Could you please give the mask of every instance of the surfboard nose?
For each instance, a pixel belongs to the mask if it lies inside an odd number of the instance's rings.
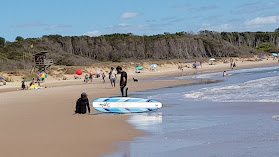
[[[163,107],[162,103],[159,103],[159,102],[154,105],[158,108],[162,108]]]

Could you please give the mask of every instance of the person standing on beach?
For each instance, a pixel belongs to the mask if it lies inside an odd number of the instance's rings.
[[[105,77],[106,77],[103,71],[102,76],[102,82],[105,83]]]
[[[83,92],[81,95],[81,97],[77,100],[76,104],[76,108],[75,113],[78,114],[85,114],[87,112],[86,108],[87,106],[88,112],[89,113],[90,113],[90,109],[89,102],[87,96],[88,96],[87,94]]]
[[[24,90],[26,89],[25,82],[23,79],[22,83],[22,87],[21,85],[23,91]]]
[[[88,81],[88,74],[86,74],[85,77],[84,81],[87,85]]]
[[[92,84],[93,81],[93,76],[92,71],[89,75],[89,79]]]
[[[122,69],[119,65],[116,69],[118,74],[121,74],[120,81],[120,88],[122,95],[122,97],[126,97],[128,96],[127,91],[128,93],[127,80],[127,73],[124,71]]]
[[[232,65],[232,69],[233,71],[236,66],[236,64],[235,61]]]
[[[109,73],[109,77],[111,84],[111,85],[114,89],[115,85],[116,77],[117,72],[115,71],[113,67],[111,67],[111,72]]]

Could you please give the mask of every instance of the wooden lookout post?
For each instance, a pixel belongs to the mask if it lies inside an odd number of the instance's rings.
[[[52,59],[46,59],[46,53],[49,53],[45,51],[42,51],[42,52],[34,54],[33,57],[34,55],[34,64],[32,69],[32,73],[33,71],[44,72],[49,72],[51,70],[51,66],[54,64]]]

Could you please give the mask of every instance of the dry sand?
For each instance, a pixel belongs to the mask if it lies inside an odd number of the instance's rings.
[[[36,90],[18,91],[10,91],[15,90],[16,86],[2,86],[2,93],[0,93],[0,156],[11,157],[15,156],[28,157],[38,156],[43,157],[55,157],[98,156],[110,153],[117,150],[115,143],[119,141],[123,141],[130,140],[134,137],[143,135],[143,133],[135,129],[126,122],[128,115],[103,114],[99,114],[91,108],[93,115],[73,115],[75,106],[75,102],[78,98],[81,92],[86,92],[89,96],[90,100],[101,97],[116,96],[119,92],[118,83],[116,88],[112,89],[109,83],[101,84],[100,80],[95,79],[93,84],[83,84],[82,80],[56,81],[46,83],[48,87],[52,86],[56,88],[49,88]],[[229,69],[229,64],[218,64],[216,65],[203,65],[203,68],[197,70],[189,69],[184,69],[183,73],[177,70],[177,66],[169,67],[164,67],[166,70],[159,72],[153,72],[144,71],[140,74],[128,73],[130,78],[135,77],[141,80],[136,83],[129,81],[129,91],[138,91],[178,85],[188,84],[192,82],[185,80],[167,81],[140,81],[145,78],[187,75],[199,72],[217,71]],[[273,65],[278,64],[277,61],[270,60],[259,62],[239,62],[236,68]]]

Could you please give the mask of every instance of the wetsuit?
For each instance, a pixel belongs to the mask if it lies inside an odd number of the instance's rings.
[[[127,97],[128,96],[127,91],[128,91],[127,82],[127,73],[124,71],[121,72],[120,83],[120,87],[122,95],[122,97]],[[124,82],[123,83],[123,79],[124,77],[126,81]]]
[[[85,114],[86,112],[86,106],[88,109],[89,114],[90,112],[89,102],[88,99],[82,100],[82,98],[79,98],[76,103],[76,109],[75,113]]]

